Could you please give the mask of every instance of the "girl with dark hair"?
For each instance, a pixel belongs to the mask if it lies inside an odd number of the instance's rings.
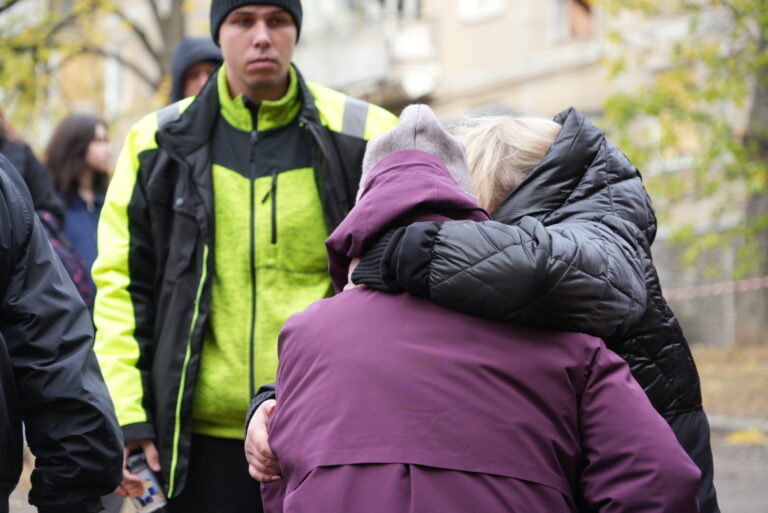
[[[64,216],[64,206],[53,186],[49,170],[39,161],[30,147],[19,137],[5,117],[0,108],[0,153],[12,163],[22,177],[31,195],[36,212],[42,223],[49,241],[68,272],[83,300],[92,313],[95,294],[95,286],[90,278],[89,267],[63,232]]]
[[[46,162],[51,172],[55,188],[65,204],[65,234],[88,264],[89,271],[97,255],[96,235],[98,221],[108,181],[107,171],[110,158],[110,150],[107,125],[102,119],[86,114],[73,114],[64,119],[57,127],[49,142],[46,153]]]

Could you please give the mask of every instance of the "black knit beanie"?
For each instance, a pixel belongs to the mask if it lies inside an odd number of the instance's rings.
[[[300,33],[302,18],[302,11],[301,0],[211,0],[210,19],[210,24],[213,40],[218,44],[219,29],[223,21],[231,11],[240,7],[247,5],[273,5],[281,8],[288,12],[292,17],[297,28],[297,42]]]

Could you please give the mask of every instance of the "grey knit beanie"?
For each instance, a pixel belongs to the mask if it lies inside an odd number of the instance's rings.
[[[401,150],[419,150],[427,152],[439,158],[445,165],[458,185],[467,193],[474,195],[474,191],[463,145],[457,140],[445,131],[429,106],[421,104],[414,104],[405,108],[401,114],[397,126],[391,130],[374,138],[368,143],[364,157],[361,180],[357,200],[361,195],[368,175],[377,162],[390,153]]]
[[[281,8],[288,12],[292,17],[297,29],[297,42],[300,34],[303,13],[302,10],[301,0],[211,0],[210,17],[210,25],[213,41],[219,45],[218,39],[220,26],[229,13],[235,9],[247,5],[273,5]]]

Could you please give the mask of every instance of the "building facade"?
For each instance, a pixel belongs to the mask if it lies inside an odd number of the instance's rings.
[[[689,29],[689,19],[681,15],[648,20],[630,16],[613,17],[584,0],[320,0],[303,2],[304,22],[295,60],[307,78],[384,106],[396,112],[411,102],[428,103],[444,119],[471,114],[508,113],[549,117],[572,105],[600,124],[605,99],[612,90],[628,90],[649,80],[668,65],[667,49]],[[713,206],[694,201],[662,207],[660,230],[654,250],[665,290],[691,341],[711,345],[768,343],[768,293],[765,266],[752,273],[752,282],[732,281],[731,276],[739,258],[736,252],[727,248],[705,254],[693,265],[680,264],[684,248],[668,239],[676,226],[696,221],[698,213]],[[118,64],[107,64],[105,97],[118,118],[147,96]],[[646,53],[642,66],[627,69],[620,79],[608,82],[605,63],[613,57],[612,33],[621,33],[628,45]],[[207,34],[208,1],[195,0],[186,7],[187,34]],[[642,172],[651,180],[656,173],[689,173],[690,160],[684,155],[660,160]],[[747,202],[738,203],[714,225],[701,222],[694,228],[702,234],[744,221]],[[124,52],[140,52],[139,48],[117,38],[116,45]],[[716,11],[708,20],[712,31],[722,27]],[[733,112],[733,123],[744,123],[742,112]],[[650,119],[651,137],[659,121]]]

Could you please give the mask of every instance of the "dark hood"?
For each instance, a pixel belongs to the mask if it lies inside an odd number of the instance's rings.
[[[337,292],[341,290],[347,282],[347,271],[351,259],[360,256],[388,230],[418,221],[434,221],[463,220],[485,221],[490,219],[486,211],[479,206],[474,198],[460,188],[442,162],[431,154],[416,150],[403,150],[391,153],[377,163],[367,178],[361,198],[345,219],[326,241],[329,261],[329,271]]]
[[[645,234],[649,244],[654,240],[656,229],[656,219],[650,199],[642,183],[641,175],[621,151],[608,140],[603,131],[596,127],[572,107],[557,115],[553,120],[562,125],[561,131],[543,160],[493,213],[493,218],[510,225],[525,216],[534,217],[546,225],[556,224],[570,219],[599,219],[612,214],[632,224]]]
[[[183,77],[188,68],[197,63],[207,61],[220,64],[224,61],[219,47],[208,37],[184,37],[179,42],[173,55],[171,65],[171,77],[172,81],[171,92],[171,102],[175,102],[183,99]]]
[[[37,211],[50,212],[61,226],[64,222],[64,206],[53,185],[48,168],[38,160],[29,146],[25,142],[8,140],[0,138],[0,154],[6,157],[17,170],[22,177],[32,197],[34,206]]]

